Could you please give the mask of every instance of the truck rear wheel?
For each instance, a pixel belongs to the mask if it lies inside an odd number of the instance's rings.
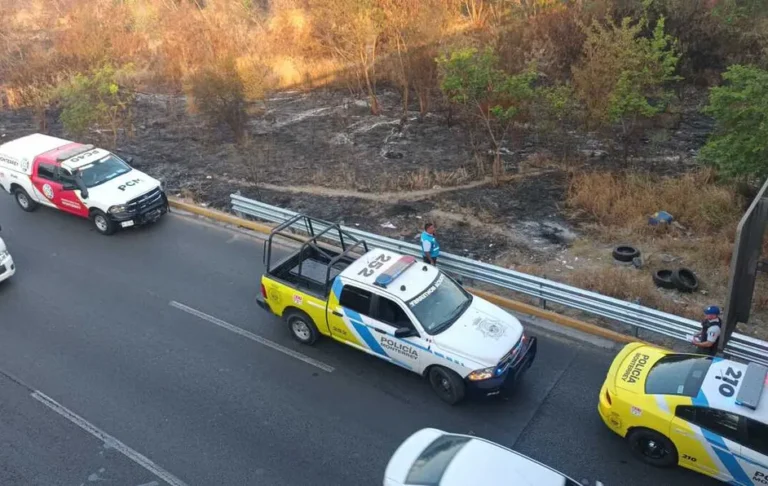
[[[14,192],[14,196],[17,203],[21,208],[23,210],[27,212],[31,212],[35,210],[38,205],[35,201],[31,199],[27,192],[22,188],[17,188],[12,192]]]
[[[285,318],[287,324],[293,337],[302,344],[311,345],[315,343],[319,337],[319,331],[310,317],[304,313],[299,311],[290,311]]]
[[[441,400],[452,405],[459,403],[465,397],[465,386],[464,382],[460,376],[452,370],[439,366],[435,366],[429,370],[428,377],[431,387]]]
[[[91,218],[97,231],[104,235],[109,235],[113,234],[116,230],[116,224],[106,216],[106,214],[101,211],[95,210],[91,216]]]

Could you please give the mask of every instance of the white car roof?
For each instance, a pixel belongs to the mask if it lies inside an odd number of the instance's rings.
[[[428,427],[417,432],[404,441],[391,458],[385,473],[387,479],[396,484],[408,485],[406,481],[414,465],[433,480],[440,478],[440,486],[463,486],[472,485],[495,486],[564,486],[570,484],[579,484],[566,476],[536,461],[514,451],[484,439],[458,434],[452,434]],[[440,446],[429,450],[436,440],[442,442]],[[458,445],[450,447],[451,441],[458,441]]]
[[[706,406],[750,418],[768,425],[768,375],[764,380],[758,404],[755,409],[737,403],[737,398],[745,383],[745,378],[748,365],[736,361],[715,357],[703,380],[699,394],[693,399],[694,405]],[[732,382],[737,382],[735,387],[722,380],[726,379]],[[738,376],[737,380],[734,375]]]
[[[72,143],[73,142],[62,139],[42,134],[32,134],[8,142],[4,144],[0,145],[0,153],[11,158],[21,161],[26,160],[30,163],[33,158],[39,155]]]
[[[343,271],[342,276],[348,280],[377,288],[384,288],[375,285],[376,279],[380,276],[392,270],[392,266],[403,259],[415,258],[386,250],[380,249],[373,249],[356,260]],[[423,263],[420,259],[416,258],[415,262],[386,286],[386,292],[406,302],[416,297],[422,293],[433,283],[440,273],[433,265]],[[361,275],[361,271],[365,269],[379,257],[390,257],[380,268],[374,270],[370,276]]]

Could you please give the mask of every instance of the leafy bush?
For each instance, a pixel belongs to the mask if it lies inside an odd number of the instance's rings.
[[[247,119],[245,89],[234,62],[230,60],[225,60],[219,65],[201,69],[189,78],[187,86],[187,91],[196,110],[209,120],[213,126],[223,124],[229,127],[238,143],[243,141],[245,136]]]
[[[494,152],[493,175],[495,183],[499,182],[503,169],[501,157],[501,149],[514,123],[525,117],[535,94],[532,84],[538,75],[533,69],[513,75],[498,69],[498,57],[489,49],[482,51],[472,48],[456,50],[437,59],[438,65],[442,76],[441,87],[444,94],[453,102],[462,106],[484,125]]]
[[[585,104],[591,122],[599,127],[607,127],[618,123],[626,162],[630,143],[639,135],[641,119],[651,118],[664,110],[671,94],[667,88],[669,82],[681,79],[674,74],[679,58],[676,52],[675,41],[664,32],[664,17],[659,19],[650,38],[640,36],[647,21],[634,22],[628,16],[618,25],[609,20],[605,26],[595,20],[589,27],[583,50],[583,61],[572,70],[577,93]]]
[[[726,84],[711,89],[708,105],[704,111],[715,118],[717,123],[715,131],[699,155],[703,160],[716,166],[726,175],[737,177],[768,177],[768,71],[749,66],[733,65],[723,75]]]
[[[112,135],[112,145],[116,146],[119,129],[130,125],[131,119],[130,107],[134,97],[133,92],[126,84],[129,75],[132,70],[130,65],[117,69],[110,65],[105,65],[86,74],[78,73],[58,87],[56,95],[62,107],[60,118],[65,130],[73,134],[82,136],[90,129],[97,126],[108,126]]]

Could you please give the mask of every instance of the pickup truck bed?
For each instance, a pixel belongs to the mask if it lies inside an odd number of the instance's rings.
[[[322,252],[310,247],[305,249],[290,256],[270,271],[270,277],[284,282],[296,288],[324,300],[329,288],[329,284],[340,273],[353,262],[353,258],[343,258],[329,267],[330,260],[340,253],[324,248]]]

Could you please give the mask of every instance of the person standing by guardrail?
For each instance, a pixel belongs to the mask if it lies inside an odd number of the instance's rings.
[[[701,333],[693,338],[692,343],[704,353],[711,356],[715,356],[717,352],[717,344],[722,328],[722,322],[719,316],[721,312],[719,306],[709,306],[704,310],[705,318],[701,323],[702,328]]]
[[[435,235],[436,228],[434,223],[429,222],[424,225],[424,230],[421,235],[421,244],[424,262],[436,265],[440,252],[440,247]]]

